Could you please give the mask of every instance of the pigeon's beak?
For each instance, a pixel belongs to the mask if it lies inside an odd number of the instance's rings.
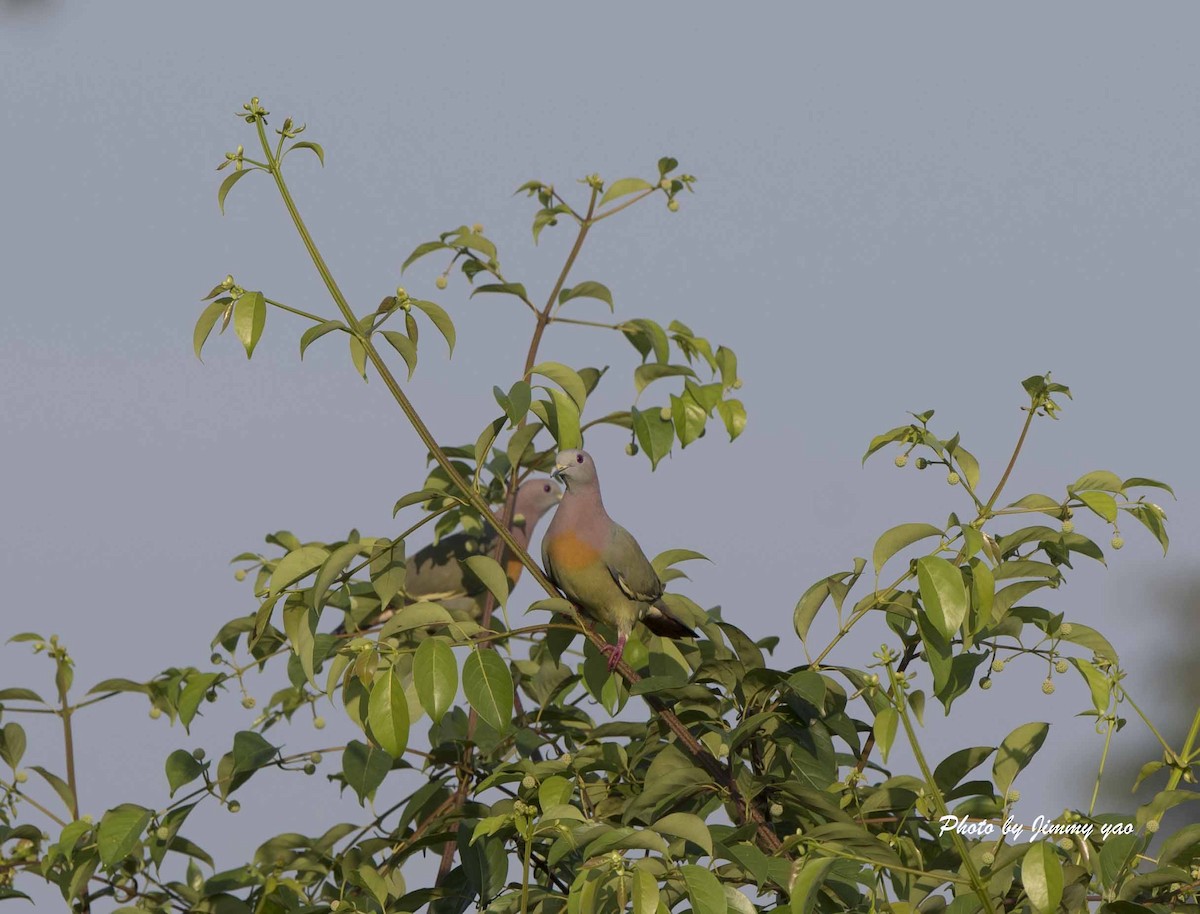
[[[551,478],[556,481],[563,482],[564,473],[568,467],[567,465],[556,465],[554,470],[551,474]]]

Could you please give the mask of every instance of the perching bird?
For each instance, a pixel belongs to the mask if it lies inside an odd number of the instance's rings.
[[[635,621],[642,621],[653,633],[673,638],[696,637],[696,633],[659,602],[665,586],[633,536],[609,517],[603,505],[594,462],[584,450],[567,450],[558,453],[552,478],[561,480],[567,489],[542,543],[542,558],[547,577],[585,614],[617,629],[617,644],[605,646],[611,672],[618,666]]]
[[[405,581],[402,593],[396,599],[408,603],[423,601],[441,602],[455,617],[477,620],[482,616],[488,592],[482,582],[468,570],[463,561],[472,556],[492,554],[497,538],[495,532],[489,525],[482,536],[460,532],[441,538],[437,543],[425,546],[407,559]],[[562,488],[554,482],[544,479],[529,479],[518,488],[510,532],[523,549],[527,549],[534,528],[542,516],[557,504],[562,496]],[[507,549],[501,563],[512,587],[520,577],[524,567]],[[390,606],[372,620],[370,624],[386,621],[399,607]],[[346,634],[346,628],[344,624],[333,631],[335,635]]]

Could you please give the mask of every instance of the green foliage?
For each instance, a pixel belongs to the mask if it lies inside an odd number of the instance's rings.
[[[1081,556],[1103,563],[1103,550],[1073,525],[1112,529],[1132,516],[1166,549],[1165,512],[1141,493],[1170,486],[1151,479],[1091,470],[1064,487],[1061,498],[1038,493],[1000,501],[1036,418],[1058,418],[1067,388],[1044,375],[1025,380],[1027,422],[1005,470],[996,474],[953,437],[931,430],[932,409],[872,439],[865,457],[898,445],[896,466],[946,470],[950,508],[940,503],[877,536],[872,553],[810,586],[795,605],[794,626],[808,662],[781,670],[772,664],[778,637],[756,639],[678,592],[664,598],[702,637],[676,642],[635,630],[619,675],[608,673],[601,633],[577,618],[509,533],[515,487],[600,423],[621,427],[653,466],[702,438],[715,417],[735,440],[746,422],[736,355],[682,324],[632,317],[609,323],[578,317],[599,302],[615,317],[620,285],[570,277],[576,257],[595,223],[661,194],[671,212],[696,181],[665,156],[650,179],[585,177],[582,202],[538,180],[518,189],[536,202],[532,236],[565,222],[576,230],[571,254],[535,300],[538,277],[507,277],[495,242],[478,226],[460,226],[416,247],[401,269],[438,262],[441,292],[456,265],[472,295],[532,321],[526,359],[516,372],[499,365],[491,393],[501,413],[465,446],[435,442],[376,344],[381,338],[413,377],[422,331],[432,324],[452,355],[459,331],[449,309],[398,288],[363,318],[353,312],[321,258],[313,256],[338,313],[311,315],[226,279],[210,292],[192,338],[197,357],[220,320],[253,356],[270,307],[302,320],[300,355],[329,333],[346,333],[354,371],[382,381],[431,454],[431,469],[394,503],[412,521],[403,532],[306,541],[282,529],[233,560],[249,586],[246,611],[216,632],[212,670],[173,666],[146,681],[107,678],[81,699],[73,697],[73,661],[59,640],[27,632],[12,638],[52,661],[55,699],[5,683],[0,702],[0,901],[42,878],[82,910],[106,895],[134,911],[486,911],[552,914],[792,911],[1085,911],[1092,896],[1112,911],[1190,909],[1197,904],[1200,827],[1165,836],[1155,861],[1147,847],[1166,810],[1190,800],[1200,749],[1200,711],[1182,746],[1143,767],[1138,783],[1167,773],[1166,783],[1130,817],[1071,810],[1059,821],[1070,841],[1015,840],[971,830],[1011,815],[1018,779],[1035,764],[1049,725],[1029,722],[1004,737],[930,761],[921,745],[929,696],[949,714],[956,699],[1018,663],[1049,670],[1047,684],[1075,669],[1091,716],[1106,754],[1132,703],[1114,647],[1099,633],[1048,604]],[[81,816],[70,721],[88,705],[131,697],[187,729],[208,704],[235,690],[246,707],[256,706],[251,689],[281,680],[251,728],[233,734],[214,763],[203,750],[176,749],[165,759],[161,809],[126,803]],[[323,767],[331,789],[349,790],[365,811],[355,820],[267,838],[251,859],[224,871],[188,835],[192,810],[214,802],[234,814],[262,769],[310,777]],[[636,356],[608,382],[628,408],[594,417],[591,401],[608,368],[570,367],[539,351],[549,323],[622,337]],[[461,534],[481,545],[490,526],[502,541],[462,563],[479,596],[407,593],[409,543]],[[295,148],[325,156],[289,119],[270,140],[266,112],[255,98],[238,115],[257,131],[263,160],[227,153],[219,204],[250,170],[273,175],[309,252],[316,249],[287,192],[281,162]],[[47,755],[14,717],[37,713],[60,719],[70,760],[64,777],[25,759]],[[359,733],[345,745],[292,751],[296,712],[323,727],[321,711],[344,714]],[[507,618],[516,561],[548,591],[521,627]],[[865,663],[830,661],[848,632],[869,625],[886,643]],[[654,558],[656,572],[673,587],[686,577],[676,565],[704,557],[680,544]],[[411,888],[404,865],[430,852],[443,858],[437,883]],[[928,693],[912,684],[920,665],[928,666]],[[898,755],[915,760],[911,771],[885,767]],[[417,786],[394,775],[418,768]]]

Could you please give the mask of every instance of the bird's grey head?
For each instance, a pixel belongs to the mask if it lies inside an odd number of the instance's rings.
[[[569,491],[597,487],[598,481],[594,461],[585,451],[572,449],[559,452],[556,457],[556,463],[552,478],[562,481]]]
[[[529,479],[519,487],[515,504],[514,519],[520,515],[527,524],[534,523],[561,500],[563,491],[561,486],[549,479]]]

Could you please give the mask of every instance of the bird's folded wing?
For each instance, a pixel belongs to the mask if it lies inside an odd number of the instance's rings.
[[[635,539],[623,528],[614,523],[611,539],[605,551],[605,561],[613,579],[628,598],[637,602],[652,603],[662,596],[663,585],[652,565]]]

